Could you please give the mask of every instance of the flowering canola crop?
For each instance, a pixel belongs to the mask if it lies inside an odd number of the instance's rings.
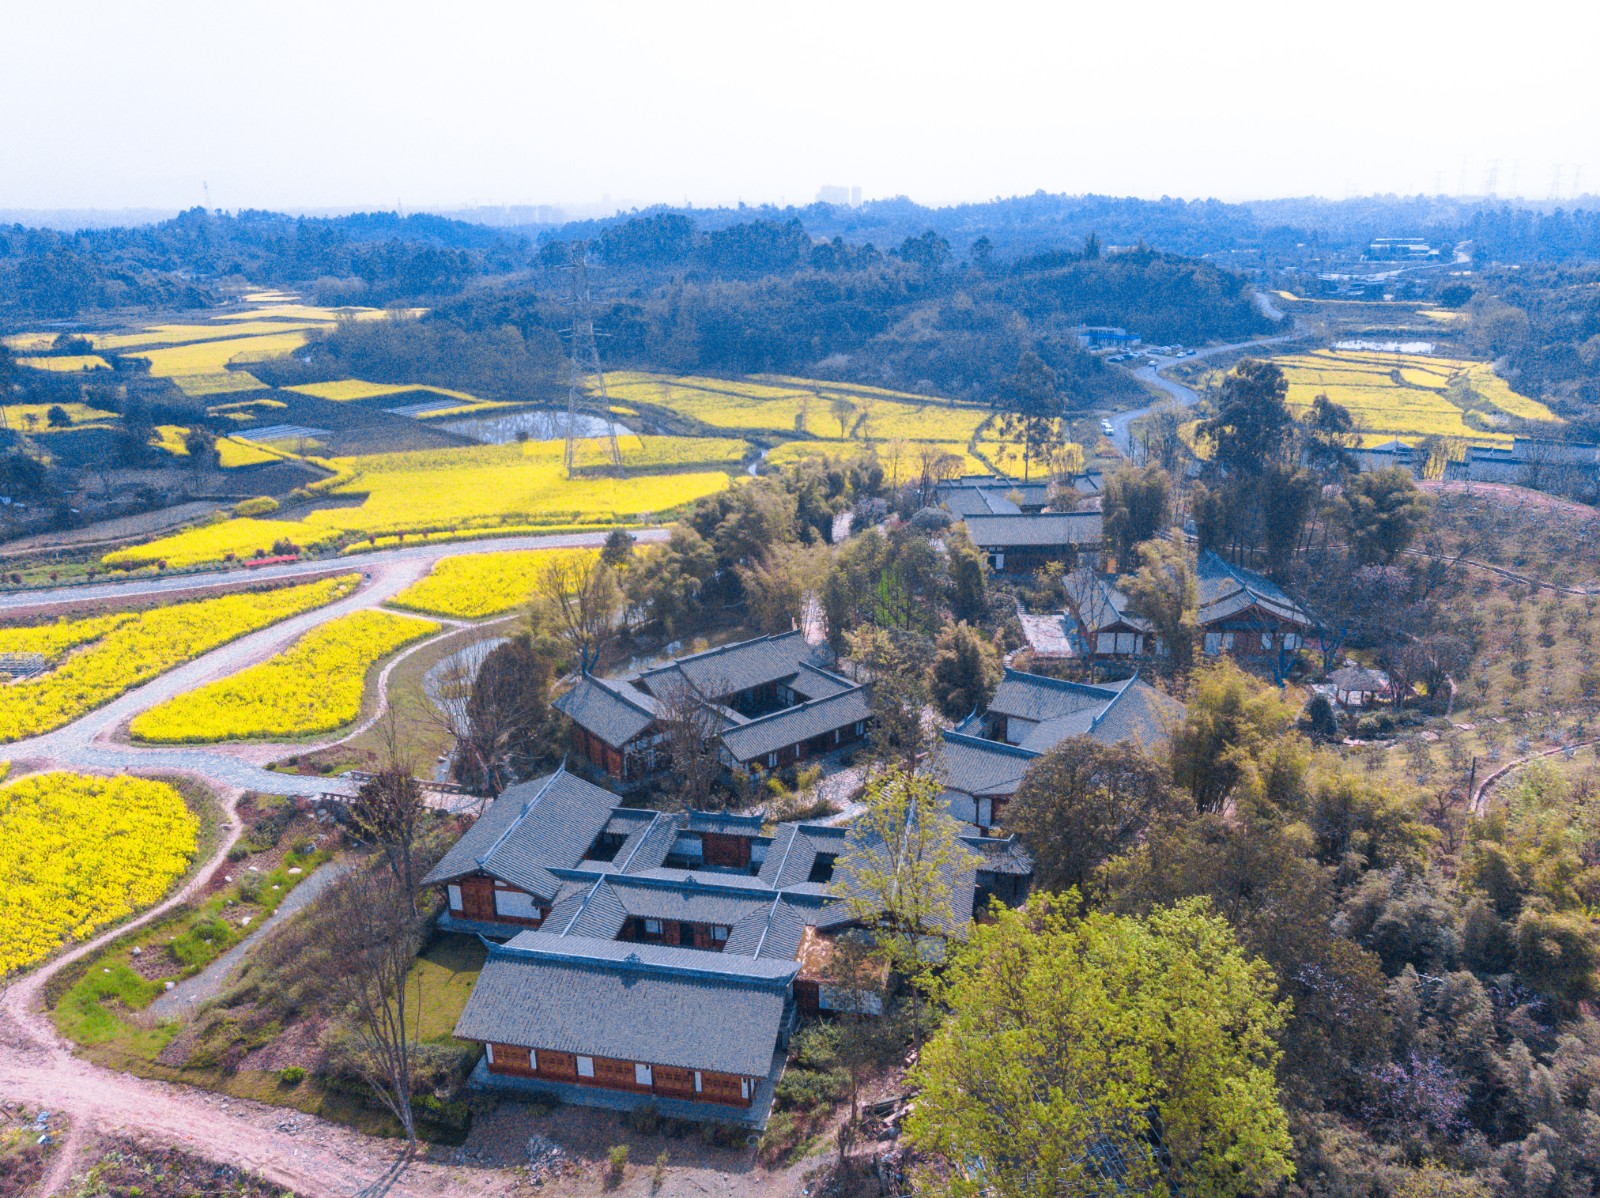
[[[407,609],[463,619],[480,619],[510,611],[529,599],[541,571],[556,555],[594,557],[594,550],[532,550],[458,555],[439,560],[426,577],[397,594],[389,603]]]
[[[0,915],[0,976],[42,960],[69,937],[81,938],[160,899],[186,868],[196,849],[198,825],[177,790],[163,783],[129,776],[107,778],[61,773],[32,774],[0,789]]]
[[[371,609],[343,616],[307,633],[282,653],[258,665],[176,697],[135,717],[129,729],[136,740],[163,743],[204,743],[245,738],[295,736],[331,731],[356,720],[368,670],[376,661],[409,642],[438,631],[439,624]]]
[[[352,574],[298,586],[180,603],[136,613],[122,613],[25,629],[0,629],[0,652],[40,652],[51,658],[66,654],[51,671],[0,687],[0,741],[11,741],[57,729],[139,684],[234,639],[351,593],[360,579]]]

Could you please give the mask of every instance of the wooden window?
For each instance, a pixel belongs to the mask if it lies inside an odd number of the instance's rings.
[[[494,1045],[490,1043],[485,1045],[487,1063],[492,1066],[495,1062]]]
[[[662,933],[662,922],[657,919],[645,919],[644,924],[645,935],[660,936]]]
[[[728,940],[729,930],[726,926],[713,926],[711,930],[711,938],[715,941],[724,941]]]
[[[488,1065],[496,1073],[527,1074],[533,1073],[535,1068],[530,1050],[516,1045],[499,1044],[486,1046]]]
[[[455,913],[461,912],[463,903],[461,886],[455,884],[448,884],[447,891],[449,909]]]
[[[593,1057],[578,1055],[576,1059],[577,1076],[587,1078],[593,1078],[595,1073],[594,1061]]]
[[[701,1071],[694,1071],[694,1092],[699,1093],[703,1091],[703,1077]]]
[[[643,1087],[649,1087],[653,1084],[651,1067],[647,1064],[641,1063],[635,1063],[634,1067],[635,1079],[636,1084]]]

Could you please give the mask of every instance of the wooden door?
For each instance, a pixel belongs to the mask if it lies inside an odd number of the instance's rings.
[[[538,1072],[539,1076],[561,1081],[577,1081],[576,1059],[574,1054],[552,1050],[540,1049],[538,1053]]]
[[[493,881],[489,877],[464,877],[460,883],[463,902],[462,909],[464,918],[479,921],[493,921],[496,917],[494,902]]]

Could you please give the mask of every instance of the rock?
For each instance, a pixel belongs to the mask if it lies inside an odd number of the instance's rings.
[[[169,991],[173,989],[175,984],[172,980],[168,980],[164,982],[164,989]]]
[[[304,871],[299,867],[292,867],[286,871],[290,875],[299,875]]]
[[[138,957],[142,955],[142,947],[138,946],[134,946],[131,951],[131,956]]]
[[[248,867],[249,872],[255,872],[259,873],[260,871],[257,866],[252,865]]]
[[[224,880],[226,883],[230,883],[234,880],[231,875],[224,875]]]
[[[252,917],[250,916],[243,916],[240,922],[241,927],[247,926],[251,923]]]

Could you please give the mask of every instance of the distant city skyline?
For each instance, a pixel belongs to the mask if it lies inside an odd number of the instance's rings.
[[[900,195],[934,206],[1040,191],[1233,200],[1398,193],[1519,196],[1535,202],[1600,189],[1600,160],[1587,81],[1600,18],[1590,10],[1536,0],[1502,23],[1445,20],[1433,5],[1354,2],[1331,12],[1239,0],[1211,6],[1147,4],[1133,23],[1122,10],[1006,3],[946,10],[819,1],[798,20],[788,9],[725,3],[565,5],[464,2],[446,11],[413,3],[158,0],[141,5],[96,1],[19,8],[6,17],[15,53],[0,80],[0,103],[13,118],[0,148],[0,209],[149,209],[430,210],[531,204],[589,213],[654,205],[807,204],[823,186],[859,187],[864,201]]]

